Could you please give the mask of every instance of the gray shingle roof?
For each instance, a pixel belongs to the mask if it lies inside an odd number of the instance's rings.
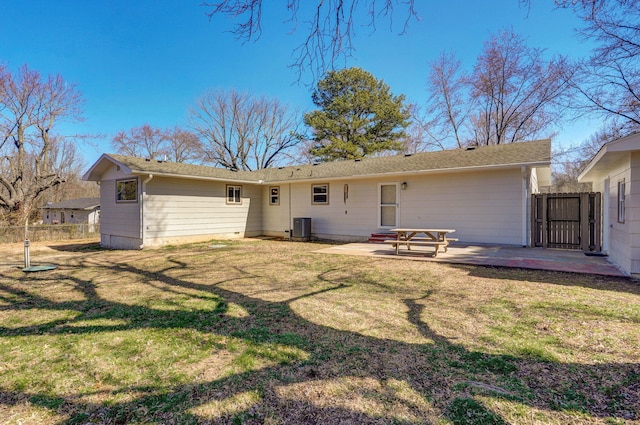
[[[516,166],[527,164],[549,165],[551,160],[551,147],[550,140],[480,147],[470,150],[460,149],[419,153],[408,156],[397,156],[370,158],[359,160],[327,162],[315,165],[292,166],[281,168],[273,168],[256,171],[264,182],[306,180],[323,178],[360,177],[389,174],[405,174],[436,172],[440,171],[495,167]]]
[[[235,180],[256,181],[259,179],[254,176],[252,172],[242,171],[231,171],[227,169],[207,166],[170,162],[133,157],[114,154],[107,155],[120,164],[129,168],[133,173],[142,174],[150,173],[161,175],[168,175],[188,177],[196,177],[214,179]]]
[[[110,154],[106,156],[127,167],[135,174],[151,174],[184,177],[262,183],[325,179],[349,177],[362,177],[389,174],[409,174],[470,169],[527,165],[549,166],[551,161],[551,141],[547,140],[478,147],[474,149],[460,149],[419,153],[407,156],[403,155],[342,161],[264,169],[253,171],[231,171],[227,169],[206,166],[167,162]]]
[[[51,203],[41,208],[45,209],[59,209],[82,210],[90,210],[100,206],[100,198],[79,198],[77,199],[73,199],[56,203]]]

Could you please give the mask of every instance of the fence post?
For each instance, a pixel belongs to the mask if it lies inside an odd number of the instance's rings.
[[[590,238],[589,207],[590,193],[580,193],[580,210],[579,214],[580,226],[580,245],[583,252],[589,252],[591,243]]]

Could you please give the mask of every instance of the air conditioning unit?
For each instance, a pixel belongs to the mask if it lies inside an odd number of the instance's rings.
[[[305,217],[298,217],[293,219],[293,232],[292,237],[297,238],[306,239],[310,239],[311,235],[311,218]]]

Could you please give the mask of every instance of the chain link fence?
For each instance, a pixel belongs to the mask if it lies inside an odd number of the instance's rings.
[[[100,234],[100,224],[58,224],[56,225],[39,225],[29,226],[27,230],[27,236],[29,240],[34,242],[45,241],[55,241],[94,238],[98,238]],[[25,226],[8,226],[6,227],[0,227],[0,243],[15,243],[24,241],[25,237]]]

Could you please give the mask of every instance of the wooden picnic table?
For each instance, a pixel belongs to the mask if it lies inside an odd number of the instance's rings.
[[[447,234],[455,232],[455,229],[441,229],[419,228],[396,228],[389,231],[397,233],[397,238],[394,240],[386,240],[385,242],[393,245],[398,256],[399,252],[399,246],[406,246],[407,250],[411,250],[411,245],[422,246],[432,246],[435,248],[434,257],[438,254],[440,247],[444,247],[444,252],[447,252],[449,242],[457,241],[457,239],[448,238]]]

